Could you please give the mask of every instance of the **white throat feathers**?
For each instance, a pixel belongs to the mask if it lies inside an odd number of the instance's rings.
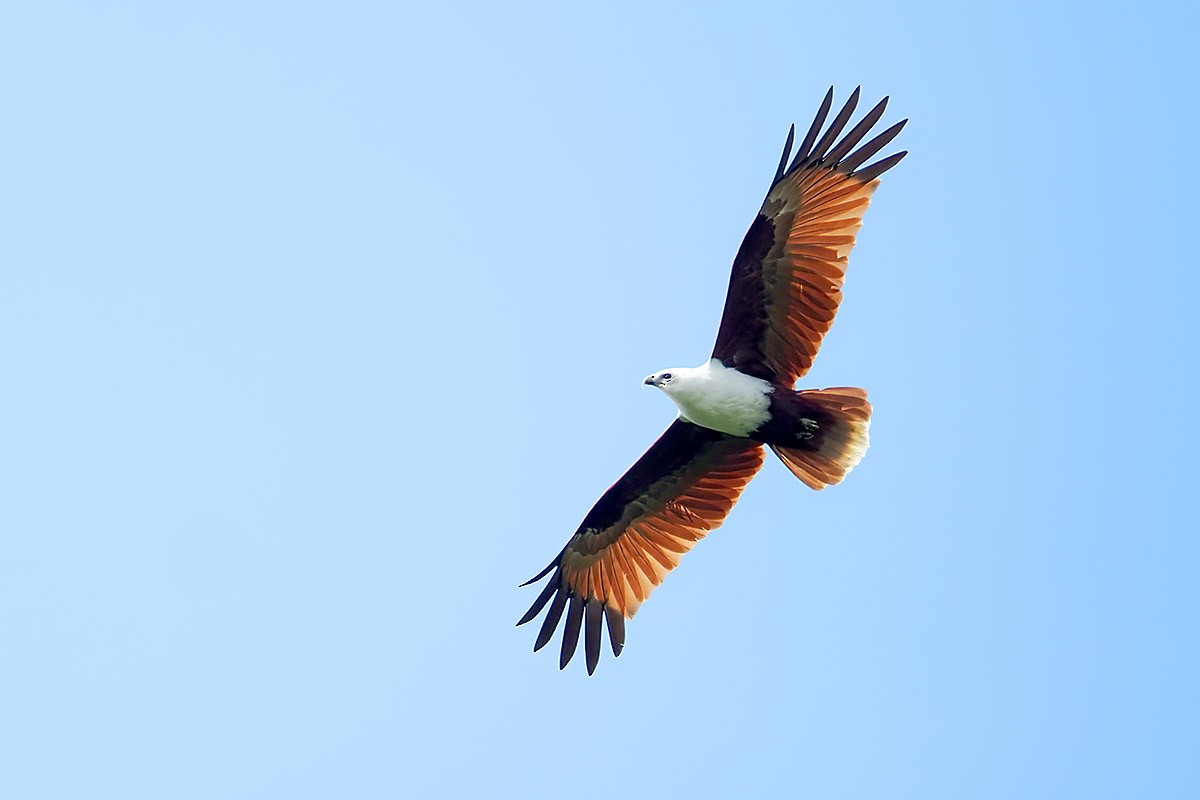
[[[747,436],[769,419],[770,393],[775,389],[769,382],[724,366],[718,359],[714,358],[699,367],[663,370],[648,377],[645,382],[661,389],[678,407],[681,418],[700,426],[736,436]]]

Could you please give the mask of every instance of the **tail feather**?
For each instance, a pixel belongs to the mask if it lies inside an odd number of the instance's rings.
[[[810,487],[816,490],[838,483],[860,462],[869,446],[869,424],[872,409],[864,389],[852,387],[838,387],[821,390],[807,390],[796,393],[799,398],[817,406],[828,419],[820,428],[809,445],[800,447],[770,446],[793,474]]]

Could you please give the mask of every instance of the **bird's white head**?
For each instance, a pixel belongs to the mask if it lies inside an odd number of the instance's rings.
[[[705,391],[711,377],[708,363],[698,367],[679,367],[662,370],[646,377],[643,383],[660,389],[678,405],[696,393]]]
[[[696,370],[687,368],[672,368],[657,372],[646,377],[643,382],[646,385],[657,387],[669,395],[679,386],[688,380],[689,374]]]

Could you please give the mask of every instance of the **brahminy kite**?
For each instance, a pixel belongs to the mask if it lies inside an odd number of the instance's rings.
[[[880,176],[898,163],[907,151],[861,166],[893,140],[908,120],[901,121],[859,146],[886,110],[886,97],[838,142],[859,100],[857,88],[822,135],[834,95],[831,87],[789,166],[796,127],[790,128],[781,159],[764,202],[736,254],[715,346],[709,361],[697,367],[667,369],[645,377],[644,384],[659,388],[677,405],[679,416],[653,445],[596,503],[558,556],[523,587],[551,575],[550,581],[517,625],[526,624],[550,604],[533,649],[538,651],[551,639],[566,611],[559,665],[563,669],[575,653],[582,628],[588,673],[593,674],[600,656],[603,618],[614,657],[624,649],[625,624],[686,553],[709,531],[721,525],[749,481],[763,464],[766,444],[802,482],[817,490],[841,481],[867,451],[871,408],[865,391],[856,387],[793,391],[796,380],[807,373],[840,304],[848,257]]]

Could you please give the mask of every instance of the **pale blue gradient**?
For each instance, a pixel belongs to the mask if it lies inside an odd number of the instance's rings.
[[[405,798],[432,797],[1179,798],[1200,796],[1200,547],[1197,505],[1197,211],[1200,69],[1196,4],[600,4],[166,4],[39,3],[0,12],[0,365],[0,798]],[[912,118],[897,144],[912,151],[878,191],[853,257],[843,309],[806,386],[865,385],[876,407],[870,454],[845,484],[817,495],[770,462],[721,530],[702,543],[628,626],[628,650],[588,679],[580,657],[560,674],[555,652],[530,653],[536,627],[512,628],[537,591],[516,588],[556,553],[594,501],[672,420],[671,403],[639,383],[651,371],[708,357],[733,254],[767,187],[789,122],[806,124],[830,83],[842,98],[861,82],[866,103],[892,95],[886,123]]]

